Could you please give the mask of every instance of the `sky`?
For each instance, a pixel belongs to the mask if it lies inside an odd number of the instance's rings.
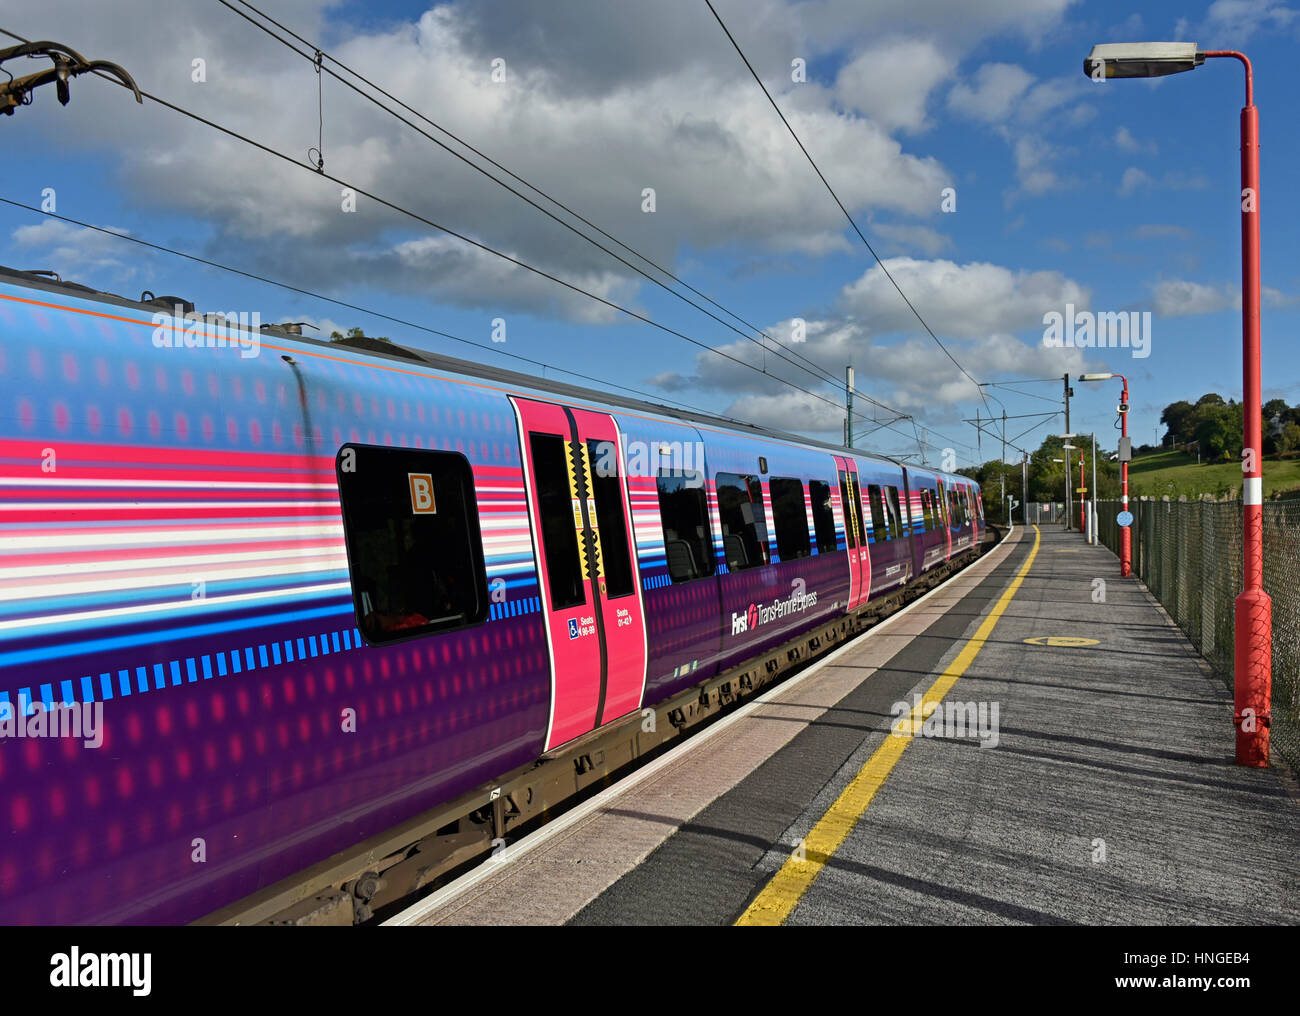
[[[1000,456],[1001,446],[964,421],[993,412],[1014,417],[1059,409],[1062,373],[1115,371],[1129,376],[1134,440],[1152,443],[1164,405],[1211,391],[1241,399],[1239,112],[1245,91],[1240,63],[1214,59],[1192,72],[1154,80],[1090,81],[1082,63],[1094,43],[1178,39],[1206,49],[1244,49],[1253,61],[1260,118],[1264,397],[1299,403],[1300,198],[1286,171],[1300,161],[1300,92],[1288,78],[1300,39],[1300,7],[1272,0],[1129,4],[1067,0],[715,0],[715,6],[812,157],[938,345],[853,230],[701,0],[496,2],[261,0],[266,13],[725,308],[687,293],[721,321],[677,299],[334,80],[215,0],[44,0],[40,5],[0,0],[0,27],[124,65],[143,89],[291,156],[287,163],[90,76],[75,80],[67,108],[48,87],[0,125],[11,158],[0,197],[186,252],[464,339],[461,343],[0,203],[0,261],[136,298],[142,291],[183,295],[203,311],[260,312],[262,321],[305,320],[328,332],[356,326],[410,346],[512,368],[576,382],[570,370],[662,400],[833,441],[841,436],[844,368],[853,365],[858,396],[857,447],[901,455],[969,465]],[[1051,314],[1149,313],[1140,348],[1078,348],[1045,343]],[[1071,425],[1113,447],[1118,383],[1074,384]],[[609,301],[602,303],[473,246],[314,173],[315,146],[328,174]],[[1062,421],[1025,416],[1007,423],[1007,436],[1031,450]],[[601,237],[603,245],[659,277],[624,249]],[[567,222],[567,214],[493,170]]]

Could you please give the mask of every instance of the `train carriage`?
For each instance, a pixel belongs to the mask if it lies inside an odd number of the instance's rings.
[[[312,340],[277,328],[228,334],[213,320],[178,324],[165,309],[7,271],[0,273],[0,542],[0,720],[14,730],[62,707],[102,711],[102,744],[15,736],[0,740],[0,797],[7,821],[0,843],[0,923],[184,922],[199,918],[609,723],[663,700],[833,617],[860,610],[976,544],[981,504],[971,481],[784,435],[404,350],[377,352]]]

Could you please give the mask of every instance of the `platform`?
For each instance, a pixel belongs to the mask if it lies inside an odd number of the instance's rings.
[[[1300,796],[1285,770],[1247,770],[1234,766],[1231,697],[1138,580],[1119,578],[1116,557],[1071,532],[1016,529],[1000,547],[920,601],[518,844],[401,916],[400,923],[503,924],[1244,924],[1300,922]],[[983,732],[925,731],[916,697],[985,708]],[[895,735],[902,702],[916,734]]]

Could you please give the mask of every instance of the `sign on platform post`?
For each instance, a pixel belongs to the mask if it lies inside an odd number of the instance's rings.
[[[1117,524],[1121,527],[1127,527],[1131,526],[1134,518],[1131,512],[1127,511],[1121,511],[1117,516]]]

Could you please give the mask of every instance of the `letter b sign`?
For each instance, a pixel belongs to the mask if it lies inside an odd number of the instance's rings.
[[[408,473],[410,496],[413,514],[436,514],[436,508],[432,485],[432,478],[431,474]]]

